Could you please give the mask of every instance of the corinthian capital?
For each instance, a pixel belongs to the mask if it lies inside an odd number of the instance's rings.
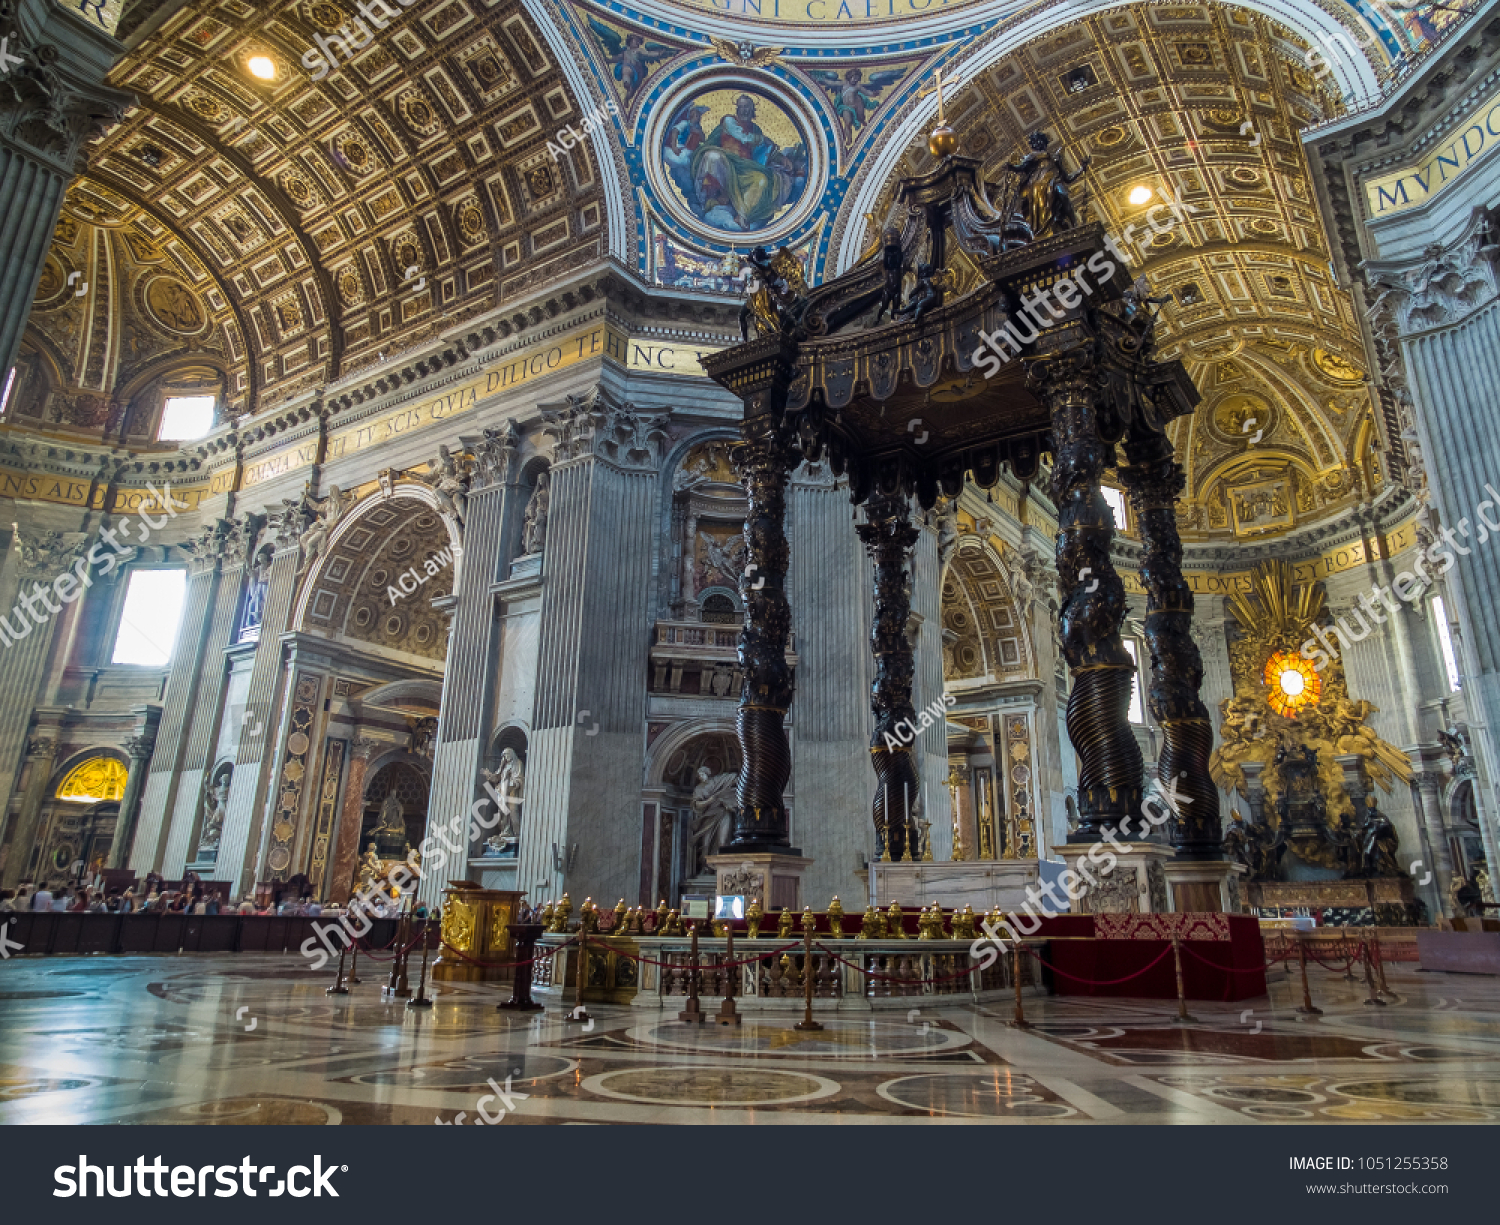
[[[86,541],[69,542],[64,533],[54,532],[26,533],[17,528],[13,532],[13,543],[21,578],[27,580],[53,576],[70,567],[73,561],[82,554]]]

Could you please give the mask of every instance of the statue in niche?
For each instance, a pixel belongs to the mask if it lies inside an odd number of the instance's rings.
[[[434,753],[439,721],[434,715],[408,720],[409,736],[407,750],[414,755],[425,756],[431,759]]]
[[[408,837],[404,816],[404,807],[393,790],[382,803],[376,825],[369,832],[383,859],[399,859],[405,857],[408,844]]]
[[[354,499],[354,494],[343,494],[337,485],[332,485],[328,495],[321,499],[314,498],[304,492],[301,506],[315,517],[298,539],[304,556],[298,575],[307,572],[321,555],[332,532]]]
[[[460,471],[458,463],[446,445],[439,445],[439,459],[428,463],[428,473],[420,478],[434,490],[440,510],[451,516],[462,530],[466,520],[468,483],[466,473]]]
[[[203,859],[217,854],[222,832],[230,778],[226,776],[217,782],[211,777],[205,786],[204,817],[198,848],[198,858]]]
[[[692,830],[692,840],[697,852],[696,870],[706,869],[708,857],[717,854],[729,835],[737,801],[735,791],[738,774],[726,772],[715,776],[706,765],[697,770],[698,783],[693,792],[691,804],[695,817]]]
[[[544,471],[538,475],[533,493],[525,508],[522,535],[522,554],[538,554],[544,551],[550,500],[550,474]]]
[[[500,807],[500,823],[495,833],[486,840],[482,856],[514,856],[518,853],[520,805],[524,797],[525,765],[515,748],[507,746],[502,751],[499,771],[482,769],[481,774],[487,783],[505,798],[505,804]]]
[[[1038,131],[1029,136],[1028,143],[1032,151],[1018,163],[1005,165],[1005,169],[1019,177],[1019,190],[1023,217],[1035,238],[1039,239],[1076,228],[1079,223],[1068,188],[1088,169],[1091,159],[1086,157],[1078,170],[1070,175],[1063,168],[1058,150],[1049,149],[1050,139],[1044,132]]]

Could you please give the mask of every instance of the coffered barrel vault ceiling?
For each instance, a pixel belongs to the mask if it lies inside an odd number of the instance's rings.
[[[1320,519],[1369,495],[1384,475],[1369,454],[1373,416],[1380,403],[1363,371],[1365,358],[1349,295],[1330,274],[1329,247],[1311,190],[1299,132],[1336,111],[1339,102],[1307,68],[1306,41],[1257,13],[1216,4],[1196,6],[1134,6],[1100,13],[1036,40],[964,82],[948,108],[965,154],[982,158],[992,182],[1005,181],[1004,163],[1020,160],[1029,134],[1042,129],[1062,144],[1069,168],[1091,157],[1089,172],[1072,190],[1115,236],[1156,293],[1178,298],[1162,310],[1162,354],[1182,359],[1205,398],[1196,413],[1168,427],[1189,477],[1184,531],[1251,539]],[[933,165],[923,142],[903,157],[903,174]],[[1131,204],[1130,193],[1143,186],[1152,192],[1144,204]]]
[[[274,4],[202,0],[182,7],[127,55],[110,80],[137,95],[140,105],[92,149],[87,170],[70,190],[53,258],[62,273],[89,276],[91,297],[36,317],[37,326],[65,384],[119,386],[144,357],[127,339],[137,332],[154,356],[182,336],[151,305],[171,297],[180,319],[197,314],[200,346],[223,355],[231,412],[267,408],[416,344],[602,253],[605,209],[593,161],[584,147],[555,162],[545,145],[557,128],[584,115],[534,20],[514,0],[445,0],[383,10],[396,15],[347,61],[334,50],[335,70],[322,71],[317,40],[360,35],[355,9],[325,0]],[[254,56],[270,59],[276,75],[261,81],[247,67]],[[89,310],[112,321],[90,331],[78,322]]]

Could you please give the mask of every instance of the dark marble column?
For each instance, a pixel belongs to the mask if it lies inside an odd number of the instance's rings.
[[[787,484],[797,458],[779,435],[776,419],[769,414],[747,419],[743,427],[745,444],[735,455],[748,497],[746,527],[746,570],[739,583],[746,610],[738,654],[743,677],[737,720],[741,765],[732,838],[724,847],[725,852],[789,850],[789,823],[783,797],[792,767],[784,720],[793,696],[793,678],[785,657],[790,631],[790,610],[785,591],[789,552],[785,529]]]
[[[1096,401],[1099,391],[1097,361],[1091,352],[1075,352],[1033,361],[1027,365],[1027,387],[1044,402],[1051,414],[1054,460],[1050,494],[1060,514],[1056,556],[1060,600],[1060,636],[1073,681],[1065,716],[1069,738],[1080,759],[1078,841],[1093,841],[1107,828],[1119,828],[1128,816],[1137,830],[1142,796],[1142,756],[1127,719],[1133,666],[1120,635],[1126,609],[1124,586],[1110,562],[1109,550],[1114,531],[1112,515],[1100,492],[1100,477],[1112,455],[1112,448],[1099,437]]]
[[[1181,859],[1223,859],[1218,792],[1208,772],[1213,735],[1209,714],[1200,698],[1204,664],[1190,632],[1195,599],[1181,569],[1183,552],[1176,521],[1176,504],[1185,486],[1185,477],[1165,436],[1153,435],[1141,440],[1132,438],[1126,448],[1129,465],[1120,469],[1144,549],[1140,571],[1147,598],[1145,628],[1151,671],[1147,694],[1147,708],[1162,730],[1163,741],[1156,772],[1166,794],[1180,797],[1175,807],[1178,820],[1174,843]]]
[[[879,851],[893,860],[919,857],[912,812],[920,787],[915,755],[918,730],[912,696],[915,662],[907,627],[911,615],[910,556],[920,532],[911,522],[909,503],[903,495],[875,495],[866,503],[866,521],[856,529],[874,563],[874,617],[871,640],[877,670],[870,697],[875,726],[871,740],[871,755],[876,777],[873,813]]]

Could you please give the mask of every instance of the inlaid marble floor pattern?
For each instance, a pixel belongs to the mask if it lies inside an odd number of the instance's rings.
[[[299,957],[13,958],[0,965],[0,1124],[214,1123],[664,1123],[743,1122],[1080,1123],[1493,1122],[1500,1118],[1500,979],[1387,968],[1395,1002],[1384,1008],[1364,1006],[1364,986],[1316,971],[1312,988],[1323,1017],[1299,1018],[1300,986],[1275,972],[1269,997],[1232,1005],[1192,1002],[1193,1023],[1177,1025],[1172,1002],[1028,997],[1029,1030],[1012,1029],[1010,1005],[910,1001],[906,1010],[820,1016],[823,1032],[797,1033],[794,1013],[749,1014],[740,1029],[685,1025],[653,1010],[591,1006],[593,1025],[564,1024],[562,1009],[522,1018],[495,1010],[509,987],[441,984],[428,1012],[380,1001],[380,977],[372,973],[347,996],[327,996],[328,973],[312,974]]]

